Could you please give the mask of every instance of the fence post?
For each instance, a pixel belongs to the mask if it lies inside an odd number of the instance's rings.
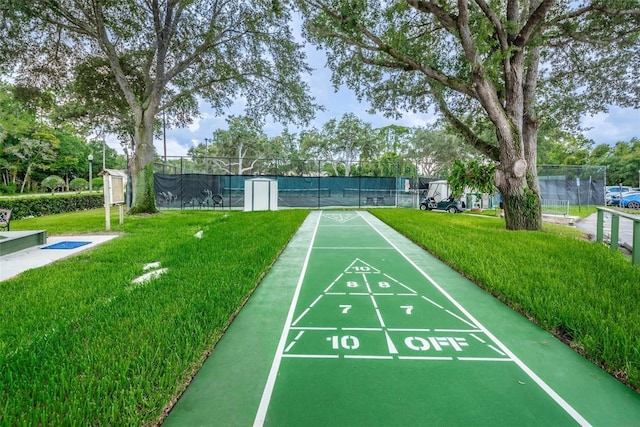
[[[604,211],[598,209],[597,214],[597,218],[596,237],[596,241],[599,242],[603,242],[603,231],[604,215]]]
[[[318,196],[318,209],[322,208],[321,207],[320,191],[321,185],[321,162],[318,158],[317,162],[318,170],[317,174],[318,178],[317,177]]]
[[[361,177],[362,179],[361,173],[358,178],[358,207],[360,210],[361,206],[361,191],[362,193],[361,184]]]
[[[640,221],[634,221],[633,226],[633,234],[632,255],[632,264],[640,266]]]
[[[619,231],[619,219],[620,219],[618,215],[612,215],[611,222],[611,244],[610,246],[612,250],[614,250],[618,249]]]

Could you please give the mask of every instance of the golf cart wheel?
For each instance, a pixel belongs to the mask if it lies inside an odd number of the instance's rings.
[[[636,201],[630,201],[627,205],[628,208],[635,209],[640,209],[640,202]]]
[[[457,213],[457,208],[454,206],[450,206],[447,208],[447,212],[452,213]]]
[[[427,206],[424,204],[420,204],[420,210],[427,210]]]

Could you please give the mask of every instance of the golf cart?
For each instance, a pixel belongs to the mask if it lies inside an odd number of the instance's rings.
[[[464,206],[459,200],[455,199],[453,194],[450,193],[450,189],[447,181],[443,180],[429,182],[427,190],[423,194],[423,198],[419,206],[421,210],[443,210],[452,213],[460,213],[464,211]],[[447,198],[443,198],[443,196],[448,196]]]
[[[420,210],[444,210],[450,213],[460,213],[464,211],[464,209],[460,201],[453,199],[453,195],[447,199],[438,202],[432,197],[426,197],[421,201],[420,206]]]

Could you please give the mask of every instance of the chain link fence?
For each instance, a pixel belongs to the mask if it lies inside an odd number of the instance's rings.
[[[328,160],[301,160],[206,157],[167,157],[166,161],[154,163],[156,198],[157,206],[163,208],[242,208],[244,204],[244,180],[260,177],[278,181],[278,206],[315,208],[334,207],[417,207],[430,182],[444,177],[419,177],[417,164],[404,160],[396,161],[348,162]],[[540,165],[538,170],[543,212],[566,215],[570,205],[603,205],[606,182],[606,168],[602,166]],[[218,200],[223,200],[218,203],[213,203],[213,195]]]
[[[576,165],[540,165],[538,169],[538,177],[541,193],[543,213],[568,215],[570,206],[604,205],[604,201],[606,182],[606,167],[602,166]]]
[[[417,166],[407,161],[387,162],[382,161],[364,162],[340,162],[321,160],[246,159],[235,158],[194,158],[178,157],[154,164],[155,175],[156,205],[162,208],[244,208],[244,196],[245,180],[260,177],[278,181],[278,205],[284,207],[303,207],[314,208],[337,207],[418,207],[421,181],[416,175]],[[214,196],[222,202],[214,203]]]

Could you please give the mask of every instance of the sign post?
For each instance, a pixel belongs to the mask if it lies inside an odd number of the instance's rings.
[[[104,177],[104,199],[106,231],[111,231],[110,214],[110,207],[113,205],[118,205],[119,209],[119,224],[123,224],[125,196],[125,184],[124,180],[125,174],[123,171],[109,170],[105,169],[102,173]]]

